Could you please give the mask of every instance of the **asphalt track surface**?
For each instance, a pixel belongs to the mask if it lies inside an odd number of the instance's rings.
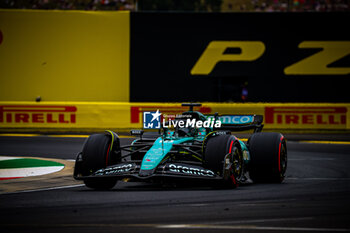
[[[120,182],[110,191],[93,191],[83,186],[31,192],[0,194],[0,226],[1,232],[102,232],[199,232],[203,233],[216,232],[350,232],[350,145],[334,144],[313,144],[288,141],[288,167],[286,181],[281,184],[256,184],[244,185],[234,190],[221,190],[198,186],[184,187],[165,187],[157,184],[129,183]],[[85,138],[25,137],[0,137],[0,155],[19,156],[30,156],[50,158],[73,159],[80,150]],[[132,140],[124,138],[122,144]]]

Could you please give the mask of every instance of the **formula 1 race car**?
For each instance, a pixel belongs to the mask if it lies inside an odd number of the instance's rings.
[[[82,150],[78,155],[75,163],[74,178],[78,180],[83,180],[87,187],[95,189],[111,189],[118,180],[161,182],[171,182],[202,181],[209,186],[218,186],[226,188],[235,188],[241,183],[248,182],[281,183],[284,179],[287,166],[287,150],[285,138],[282,134],[269,132],[262,133],[263,123],[263,115],[217,115],[206,116],[192,108],[202,105],[189,103],[181,106],[189,106],[190,110],[164,123],[157,132],[144,132],[144,130],[132,130],[131,134],[138,137],[129,145],[121,145],[117,134],[109,130],[102,134],[93,134],[86,141]],[[232,135],[230,131],[242,131],[251,129],[255,130],[246,143]]]

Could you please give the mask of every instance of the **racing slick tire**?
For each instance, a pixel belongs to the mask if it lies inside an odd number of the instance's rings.
[[[93,134],[86,141],[82,151],[82,163],[81,170],[83,175],[86,176],[90,175],[94,172],[98,170],[117,163],[118,159],[116,153],[110,153],[111,141],[111,137],[107,135],[103,134]],[[94,189],[98,189],[107,190],[113,188],[117,182],[117,179],[99,178],[95,179],[91,178],[84,180],[85,185],[90,188]]]
[[[280,183],[284,180],[285,174],[287,167],[287,150],[286,143],[285,139],[283,135],[279,133],[265,132],[267,133],[255,133],[249,138],[248,143],[250,154],[251,161],[249,167],[249,173],[250,177],[254,182],[261,183]]]
[[[243,175],[243,153],[239,142],[234,136],[230,135],[219,135],[209,139],[206,145],[204,157],[204,166],[209,169],[223,177],[223,181],[220,185],[224,188],[234,188],[238,187],[239,181]],[[225,157],[229,154],[230,164],[227,169],[224,168],[225,162]]]

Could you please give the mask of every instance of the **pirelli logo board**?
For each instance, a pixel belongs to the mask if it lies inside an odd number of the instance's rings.
[[[0,107],[0,123],[9,124],[29,124],[27,125],[37,124],[41,125],[46,124],[76,124],[76,118],[77,106],[62,106],[38,105],[40,106],[32,105],[4,105]]]
[[[188,110],[179,103],[163,104],[165,103],[124,103],[120,102],[108,103],[93,103],[73,102],[67,103],[59,102],[34,104],[29,102],[22,102],[18,103],[10,102],[0,102],[0,131],[12,129],[27,129],[46,130],[59,128],[63,130],[73,131],[77,130],[81,131],[95,129],[101,130],[110,129],[120,129],[125,130],[142,128],[142,120],[143,112],[150,112],[159,110],[162,114],[168,116],[180,114]],[[350,129],[350,113],[349,115],[350,104],[234,104],[204,103],[203,106],[195,109],[205,114],[213,114],[217,112],[221,114],[259,114],[264,115],[264,123],[266,129],[277,129],[281,130],[285,129],[308,130],[346,130]]]
[[[281,105],[283,106],[271,107],[265,106],[265,111],[264,113],[266,126],[274,126],[289,128],[297,128],[299,129],[308,128],[339,129],[346,129],[347,125],[347,115],[348,109],[347,107],[331,106],[323,107],[325,106],[295,107]]]

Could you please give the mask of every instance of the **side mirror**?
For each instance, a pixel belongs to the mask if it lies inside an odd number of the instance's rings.
[[[143,130],[131,130],[130,133],[132,136],[139,136],[141,139],[144,132]]]

